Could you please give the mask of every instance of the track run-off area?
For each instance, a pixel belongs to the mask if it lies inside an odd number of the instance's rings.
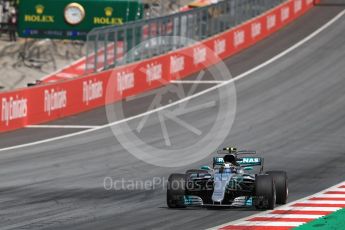
[[[207,229],[259,213],[253,209],[210,210],[201,209],[170,210],[166,207],[164,183],[158,183],[150,189],[108,190],[104,189],[104,179],[143,181],[167,178],[170,173],[183,171],[187,169],[209,164],[211,157],[181,168],[167,168],[150,165],[135,158],[118,141],[109,127],[105,109],[102,108],[41,126],[31,127],[1,135],[0,172],[0,229]],[[225,61],[234,78],[237,94],[237,109],[234,124],[225,142],[241,148],[256,149],[265,159],[266,169],[280,169],[288,171],[289,181],[290,202],[309,196],[344,181],[345,169],[343,165],[345,158],[345,75],[345,19],[343,6],[324,6],[315,8],[292,24],[249,49]],[[191,106],[219,100],[218,92],[224,82],[213,82],[206,72],[204,80],[209,82],[193,82],[197,76],[186,79],[191,82],[172,82],[186,89],[197,84],[196,92],[188,102]],[[135,126],[151,103],[153,95],[149,94],[125,102],[127,122]],[[208,127],[216,111],[211,107],[185,116],[184,120],[201,130]],[[159,119],[152,119],[144,130],[146,142],[154,144],[164,142]],[[193,137],[189,131],[178,126],[167,123],[171,141],[189,143]],[[159,110],[168,109],[183,99],[171,97]]]

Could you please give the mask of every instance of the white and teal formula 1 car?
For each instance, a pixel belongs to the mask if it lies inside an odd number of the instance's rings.
[[[212,167],[208,166],[203,166],[199,169],[194,169],[188,170],[183,174],[171,174],[168,180],[167,191],[167,204],[169,208],[184,208],[190,206],[213,207],[250,207],[254,206],[258,209],[274,209],[276,204],[286,204],[288,196],[288,188],[287,173],[283,171],[269,171],[264,173],[264,158],[254,156],[255,151],[238,151],[234,148],[225,148],[216,152],[225,156],[220,157],[214,157]],[[256,166],[260,167],[257,173],[250,173]]]

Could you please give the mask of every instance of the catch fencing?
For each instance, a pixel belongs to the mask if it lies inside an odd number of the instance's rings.
[[[273,8],[287,0],[223,0],[218,3],[184,12],[156,18],[137,21],[118,26],[111,26],[96,28],[88,34],[87,39],[86,73],[93,73],[147,59],[184,47],[191,45],[196,42],[211,37],[243,23]]]

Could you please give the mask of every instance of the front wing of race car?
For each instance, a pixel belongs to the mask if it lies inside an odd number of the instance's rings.
[[[246,197],[244,196],[235,198],[231,204],[225,204],[217,202],[209,203],[204,203],[202,199],[198,196],[189,195],[186,195],[183,197],[183,201],[185,206],[196,207],[196,206],[203,207],[252,207],[254,206],[253,197]]]

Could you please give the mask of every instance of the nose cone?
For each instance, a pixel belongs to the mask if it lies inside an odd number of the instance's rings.
[[[212,196],[212,201],[215,202],[219,202],[219,203],[223,202],[225,195],[226,187],[231,177],[229,174],[225,173],[216,173],[214,179],[214,190]]]
[[[212,196],[212,200],[213,202],[217,202],[221,203],[222,202],[224,198],[224,194],[226,193],[223,192],[214,192]]]

